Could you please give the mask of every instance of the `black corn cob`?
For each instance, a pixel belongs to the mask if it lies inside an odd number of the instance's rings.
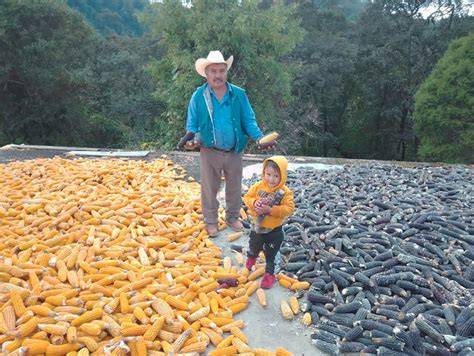
[[[349,330],[344,336],[343,339],[343,341],[351,341],[355,340],[360,336],[361,336],[364,330],[360,325],[358,325]]]

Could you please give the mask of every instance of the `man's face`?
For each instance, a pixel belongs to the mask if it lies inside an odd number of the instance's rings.
[[[224,63],[220,63],[218,64],[211,64],[207,66],[205,70],[207,82],[213,90],[220,89],[226,85],[227,77],[227,65]]]

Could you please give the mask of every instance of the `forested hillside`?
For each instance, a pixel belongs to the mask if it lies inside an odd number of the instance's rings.
[[[405,1],[401,0],[321,0],[277,1],[201,0],[149,2],[145,0],[95,0],[33,1],[3,0],[0,4],[0,145],[11,143],[135,148],[144,147],[172,149],[184,131],[187,105],[193,90],[204,81],[194,70],[194,61],[214,49],[220,49],[226,58],[232,54],[236,58],[228,76],[230,81],[246,89],[260,124],[266,130],[278,130],[282,138],[277,150],[289,154],[371,159],[416,160],[474,163],[474,106],[472,37],[474,18],[468,4],[460,0]]]

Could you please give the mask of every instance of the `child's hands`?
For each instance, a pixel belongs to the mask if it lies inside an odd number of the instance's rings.
[[[266,198],[264,198],[257,200],[254,204],[254,208],[256,213],[259,215],[265,214],[269,214],[271,212],[271,208],[269,205],[270,203],[270,199]]]

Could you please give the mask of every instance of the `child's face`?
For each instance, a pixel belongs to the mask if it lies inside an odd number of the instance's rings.
[[[280,181],[280,175],[279,171],[271,167],[265,167],[264,172],[264,180],[268,186],[272,188],[278,185]]]

